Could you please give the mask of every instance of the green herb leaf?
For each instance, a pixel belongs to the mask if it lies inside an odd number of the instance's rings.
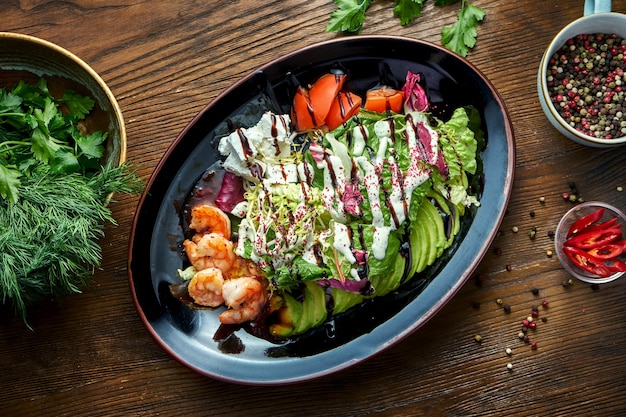
[[[6,91],[5,89],[0,89],[0,116],[2,116],[2,113],[17,112],[23,100],[18,96]]]
[[[38,160],[47,164],[48,163],[53,160],[59,147],[41,128],[34,129],[30,138],[32,144],[31,148],[34,155]]]
[[[78,131],[74,136],[75,141],[83,155],[84,155],[90,158],[96,158],[98,159],[102,157],[104,153],[104,147],[103,145],[108,135],[109,134],[98,131],[88,135],[80,135]]]
[[[434,4],[436,6],[444,6],[457,3],[461,0],[436,0]]]
[[[462,56],[467,56],[468,50],[474,47],[476,43],[477,31],[477,27],[480,21],[484,18],[485,14],[484,10],[465,2],[457,16],[457,20],[453,25],[442,29],[442,44],[447,48],[457,53]]]
[[[8,198],[11,202],[15,203],[18,198],[18,187],[20,183],[20,179],[21,175],[19,171],[15,169],[12,169],[0,164],[0,195],[5,198]]]
[[[331,17],[326,29],[327,32],[339,32],[337,31],[356,33],[360,32],[365,19],[365,13],[371,4],[372,0],[333,0],[338,7],[336,10],[331,13]]]
[[[61,101],[67,105],[70,110],[70,112],[77,120],[81,120],[85,118],[93,109],[95,104],[94,100],[89,97],[80,95],[70,90],[64,92]]]
[[[423,6],[424,0],[396,0],[396,5],[394,9],[394,15],[400,19],[400,22],[403,26],[408,24],[416,18],[420,16]]]
[[[52,173],[58,174],[78,172],[80,169],[80,165],[78,159],[72,151],[66,148],[60,148],[56,153],[54,158],[50,164],[50,169]]]

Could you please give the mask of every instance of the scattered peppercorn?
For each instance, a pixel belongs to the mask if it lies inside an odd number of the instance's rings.
[[[530,217],[533,218],[535,217],[535,213],[534,210],[531,210],[529,213]]]
[[[591,285],[591,289],[595,291],[599,289],[599,285],[595,283]]]
[[[529,328],[534,329],[536,329],[537,323],[533,321],[534,322],[530,322],[529,324]]]
[[[517,233],[519,230],[520,229],[516,226],[514,226],[513,225],[512,230],[513,233]]]
[[[531,289],[532,294],[534,295],[538,295],[539,293],[539,289],[535,287]]]
[[[548,258],[552,258],[553,254],[553,251],[549,249],[547,250],[546,251],[546,255]]]
[[[506,270],[509,272],[512,271],[512,267],[511,264],[507,264],[506,266]]]
[[[534,227],[529,230],[528,235],[531,240],[534,240],[536,236],[536,227]]]
[[[522,340],[524,339],[525,335],[526,334],[522,331],[521,330],[518,334],[519,339]]]
[[[497,247],[494,250],[495,255],[497,256],[501,256],[502,252],[501,248]]]
[[[497,305],[501,305],[503,304],[503,300],[501,298],[497,298],[499,299],[496,299],[496,303]]]
[[[547,308],[549,307],[549,302],[547,300],[543,300],[542,303],[542,307]]]
[[[526,344],[530,343],[530,337],[529,339],[528,335],[525,335],[523,339],[525,343],[528,343]]]
[[[548,318],[544,316],[541,318],[542,322],[546,323],[548,320]]]
[[[552,239],[554,238],[555,232],[551,230],[550,229],[547,233],[547,236]]]
[[[505,313],[510,313],[511,311],[511,306],[507,304],[506,306],[505,304],[503,308]]]
[[[538,349],[537,348],[537,344],[536,342],[532,342],[531,344],[531,348],[534,350]]]
[[[510,348],[506,348],[505,353],[510,356],[512,353],[512,349]]]
[[[507,370],[511,371],[513,370],[513,366],[512,363],[509,363],[506,365],[507,369]]]
[[[481,335],[478,334],[474,336],[474,340],[479,343],[483,342],[482,341],[482,339]]]
[[[541,196],[543,197],[539,197],[539,201],[541,204],[545,204],[545,197]]]
[[[616,189],[618,192],[622,192],[623,191],[623,187],[621,186],[617,186]]]

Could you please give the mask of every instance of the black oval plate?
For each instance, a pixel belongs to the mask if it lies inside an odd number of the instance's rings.
[[[130,237],[128,269],[131,292],[140,317],[152,336],[162,348],[178,361],[201,374],[225,381],[259,385],[274,385],[298,382],[330,374],[358,363],[403,339],[426,322],[451,298],[474,271],[493,240],[503,218],[513,181],[515,154],[512,126],[501,98],[489,81],[468,61],[438,46],[412,39],[387,36],[356,36],[326,42],[307,47],[278,59],[253,72],[224,92],[198,114],[176,139],[158,164],[139,203]],[[217,142],[234,127],[255,125],[265,109],[283,113],[289,112],[291,80],[293,76],[304,82],[310,82],[337,65],[343,68],[350,74],[349,89],[360,93],[380,82],[382,73],[387,83],[402,85],[408,70],[425,74],[428,96],[440,112],[471,104],[480,110],[488,144],[482,155],[484,166],[484,184],[480,206],[469,219],[452,250],[420,279],[414,279],[394,293],[373,300],[352,309],[316,330],[283,344],[274,344],[240,329],[215,338],[219,330],[218,311],[190,310],[170,295],[168,285],[177,282],[176,270],[184,265],[179,246],[183,239],[179,213],[184,199],[202,174],[218,160]]]

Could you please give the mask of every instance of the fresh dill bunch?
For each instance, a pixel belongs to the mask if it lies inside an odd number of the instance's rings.
[[[91,281],[94,272],[100,265],[103,254],[97,240],[104,236],[104,225],[108,222],[116,224],[107,205],[110,193],[139,193],[144,184],[130,164],[123,164],[117,167],[105,166],[97,174],[85,176],[78,173],[68,174],[55,174],[45,165],[34,170],[31,176],[24,178],[18,189],[19,199],[15,202],[0,198],[0,288],[3,304],[13,305],[16,314],[26,322],[27,306],[43,298],[77,293]]]

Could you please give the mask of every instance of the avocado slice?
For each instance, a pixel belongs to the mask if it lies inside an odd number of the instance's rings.
[[[303,291],[302,314],[300,320],[295,322],[295,333],[298,334],[302,333],[311,328],[320,325],[326,318],[326,311],[324,289],[314,282],[306,282]]]

